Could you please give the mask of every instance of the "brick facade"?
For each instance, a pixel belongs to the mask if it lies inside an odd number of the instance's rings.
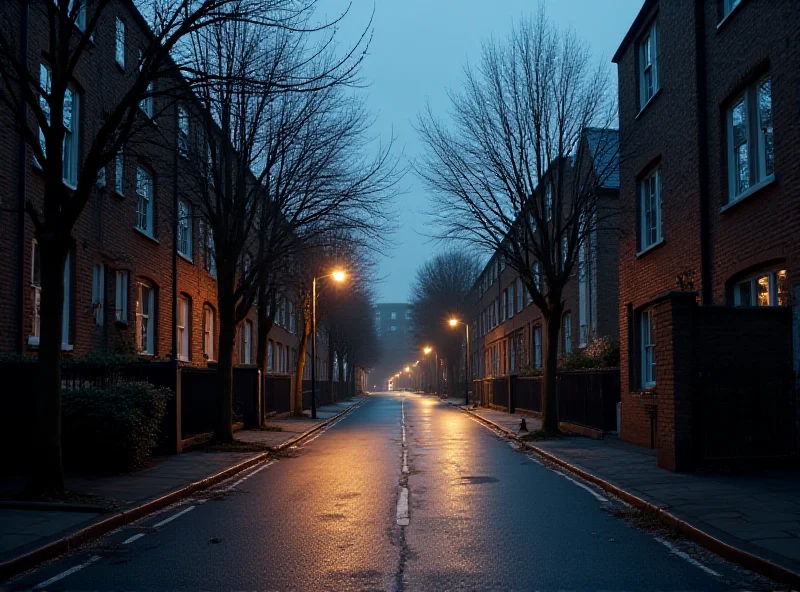
[[[152,121],[125,148],[122,193],[116,190],[116,162],[106,167],[104,184],[98,184],[73,230],[74,246],[69,256],[71,260],[68,355],[81,356],[94,351],[133,352],[136,346],[136,288],[141,282],[154,289],[154,351],[145,357],[157,359],[179,357],[172,345],[177,326],[173,317],[173,298],[189,300],[189,349],[180,359],[197,366],[208,363],[203,349],[205,309],[217,310],[217,283],[204,264],[200,210],[187,180],[196,175],[196,163],[177,155],[178,102],[155,96]],[[26,213],[19,211],[19,189],[23,182],[25,198],[40,204],[43,192],[43,178],[27,146],[24,161],[20,158],[20,136],[14,128],[12,114],[0,106],[0,134],[7,140],[0,145],[0,244],[0,264],[0,353],[36,354],[34,334],[34,289],[31,284],[34,228]],[[143,18],[127,0],[115,0],[104,10],[95,31],[93,47],[84,54],[75,71],[74,85],[79,94],[79,158],[85,154],[107,111],[127,88],[138,61],[138,50],[145,48],[147,31]],[[40,62],[45,63],[49,34],[46,14],[40,4],[32,3],[28,31],[28,62],[32,72],[38,72]],[[137,171],[140,167],[152,177],[152,237],[136,228],[137,200]],[[287,318],[274,326],[269,338],[289,350],[284,370],[295,368],[298,344],[297,327]],[[176,200],[190,204],[191,245],[188,254],[175,254]],[[116,271],[129,272],[126,317],[116,320]],[[4,25],[15,39],[19,36],[22,3],[13,2],[4,7]],[[125,69],[115,60],[115,30],[117,17],[125,23]],[[190,141],[197,141],[199,115],[196,104],[180,103],[189,113]],[[102,311],[97,312],[98,301],[93,288],[94,265],[103,264]],[[257,314],[253,309],[246,319],[252,323],[250,360],[256,362]],[[218,351],[219,315],[214,313],[214,357]],[[320,340],[319,361],[327,360],[326,340]],[[234,349],[234,363],[245,359],[240,353],[238,336]],[[173,264],[176,268],[177,286],[173,281]]]
[[[690,387],[680,369],[695,350],[692,342],[665,322],[663,293],[673,290],[697,291],[701,306],[733,306],[751,298],[739,283],[754,276],[752,302],[760,285],[768,285],[768,298],[762,293],[760,303],[789,305],[800,291],[799,250],[793,238],[800,230],[797,190],[800,172],[795,152],[800,144],[797,97],[800,86],[800,61],[795,43],[800,33],[800,14],[792,0],[745,0],[725,15],[723,0],[647,0],[613,59],[618,64],[621,144],[620,161],[619,319],[621,339],[622,439],[650,446],[650,418],[645,408],[657,405],[659,462],[671,468],[691,465],[681,461],[683,432],[691,429]],[[768,115],[764,115],[762,94],[746,107],[748,120],[772,121],[771,139],[766,141],[766,125],[750,125],[747,139],[752,161],[747,170],[749,190],[738,190],[734,165],[733,109],[741,97],[769,79],[771,103]],[[653,246],[642,244],[644,189],[641,181],[657,170],[659,174],[660,238]],[[641,311],[653,311],[657,366],[655,389],[642,395]],[[645,103],[643,95],[646,39],[656,30],[657,83],[654,95]],[[726,334],[740,343],[761,338],[759,327],[741,323],[732,336],[718,316],[718,322],[706,325],[703,339]],[[731,362],[717,351],[716,363]],[[683,327],[698,340],[700,331]],[[766,163],[774,157],[773,171]]]

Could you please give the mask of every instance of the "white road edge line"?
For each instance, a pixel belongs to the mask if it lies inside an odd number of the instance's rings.
[[[62,572],[39,584],[33,587],[34,590],[39,590],[44,588],[68,576],[81,570],[101,558],[96,555],[90,558],[85,562]]]
[[[408,488],[402,487],[400,493],[397,504],[396,516],[397,518],[397,524],[401,526],[409,526]]]
[[[145,536],[145,533],[139,533],[130,537],[121,543],[122,545],[126,545],[136,541],[137,540]]]
[[[189,507],[159,522],[152,527],[154,528],[159,528],[164,525],[193,510],[196,506],[189,506]]]
[[[560,471],[554,471],[577,486],[582,488],[587,491],[597,499],[604,503],[609,503],[610,500],[601,495],[595,491],[589,486],[580,482],[573,478]]]
[[[715,577],[721,577],[721,574],[703,564],[689,555],[685,552],[680,550],[667,540],[656,536],[654,539],[663,545],[673,554],[683,559],[694,566]]]

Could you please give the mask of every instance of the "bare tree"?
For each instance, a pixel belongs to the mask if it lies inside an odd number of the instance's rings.
[[[418,118],[418,130],[428,152],[417,170],[432,192],[436,238],[464,242],[499,255],[518,273],[544,318],[545,332],[542,406],[546,431],[557,431],[556,402],[557,352],[565,286],[572,276],[581,249],[585,247],[605,210],[598,207],[603,182],[613,173],[617,143],[615,138],[592,150],[605,152],[605,158],[586,158],[581,153],[586,129],[595,126],[606,128],[616,122],[616,108],[606,66],[593,67],[588,48],[571,33],[555,30],[541,10],[537,18],[516,24],[506,42],[486,41],[478,68],[466,68],[463,89],[450,95],[452,121],[448,124],[436,118],[430,108]],[[605,164],[600,169],[587,163],[600,160]]]
[[[448,319],[455,317],[468,323],[472,306],[469,300],[474,283],[480,271],[480,264],[477,257],[463,251],[452,250],[440,254],[425,263],[417,270],[414,282],[411,287],[411,302],[413,325],[413,337],[418,347],[432,346],[443,361],[451,391],[458,382],[458,370],[462,357],[463,332],[452,330],[447,324]]]
[[[85,121],[79,151],[64,150],[65,143],[78,121],[76,83],[82,69],[93,66],[93,38],[101,23],[113,22],[113,0],[40,0],[14,3],[13,10],[23,11],[25,18],[9,18],[0,23],[0,105],[8,110],[20,135],[43,174],[43,199],[28,199],[24,206],[33,224],[41,263],[41,319],[36,424],[37,460],[32,465],[34,473],[30,486],[33,491],[63,491],[63,472],[61,448],[61,335],[65,261],[74,240],[71,234],[89,199],[99,173],[119,154],[123,146],[147,126],[140,104],[174,86],[186,64],[181,62],[181,47],[187,38],[209,26],[226,21],[247,21],[269,27],[281,27],[282,9],[291,9],[291,0],[179,0],[148,2],[146,12],[150,22],[149,36],[143,41],[141,56],[136,66],[126,69],[125,82],[96,100],[104,102],[99,110],[104,117]],[[17,29],[16,22],[45,23],[46,39],[42,47],[27,47],[28,32]]]

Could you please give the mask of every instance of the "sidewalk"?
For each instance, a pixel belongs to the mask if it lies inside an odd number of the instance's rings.
[[[708,537],[794,572],[800,582],[800,470],[789,468],[773,468],[710,472],[676,473],[659,468],[656,463],[656,451],[621,441],[612,435],[598,441],[576,436],[559,440],[537,441],[531,446],[596,478],[661,510],[662,518],[672,516],[701,531],[698,542],[709,543]],[[479,407],[474,413],[511,433],[516,434],[523,416]],[[542,423],[537,419],[525,416],[529,431],[537,430]]]
[[[211,452],[200,449],[173,456],[154,457],[149,466],[130,474],[110,476],[84,475],[66,475],[67,490],[90,501],[91,505],[63,504],[63,510],[59,509],[60,504],[49,504],[47,509],[30,502],[14,503],[0,501],[0,568],[4,563],[66,538],[122,512],[129,512],[143,505],[241,465],[241,469],[265,456],[265,452]],[[337,415],[363,401],[361,397],[318,408],[317,419],[281,417],[270,418],[267,425],[279,427],[281,431],[244,430],[234,434],[237,441],[262,444],[271,449],[282,448],[308,433],[319,429]],[[9,501],[24,491],[25,480],[1,478],[0,483],[0,496]],[[0,569],[0,582],[4,578]]]

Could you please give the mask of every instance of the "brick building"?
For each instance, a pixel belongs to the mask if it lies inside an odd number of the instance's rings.
[[[204,365],[217,358],[219,327],[213,241],[186,180],[197,177],[197,169],[205,147],[200,124],[200,106],[195,100],[175,101],[157,95],[140,104],[143,128],[98,178],[90,200],[71,233],[74,240],[65,269],[63,348],[66,356],[80,356],[97,351],[132,353],[151,359],[175,358],[189,364]],[[38,309],[40,293],[38,258],[33,226],[23,207],[26,199],[40,203],[43,190],[42,172],[14,125],[12,115],[5,106],[0,107],[0,133],[5,140],[0,147],[0,307],[0,353],[36,354],[40,328]],[[143,17],[129,0],[115,0],[102,13],[93,37],[93,44],[77,65],[69,96],[72,106],[65,149],[64,183],[75,187],[78,166],[103,120],[104,114],[130,85],[150,31]],[[39,3],[32,3],[27,22],[22,8],[26,3],[10,2],[4,7],[4,27],[26,47],[29,67],[45,81],[48,76],[47,52],[49,33],[46,12]],[[268,371],[291,372],[296,366],[298,335],[292,291],[288,289],[278,299],[277,321],[270,333]],[[256,362],[257,313],[254,309],[238,329],[233,362],[248,364]],[[320,339],[319,368],[327,366],[326,339]]]
[[[575,167],[570,156],[565,174],[572,180],[571,168],[593,172],[601,177],[598,209],[609,213],[602,216],[585,247],[580,250],[578,269],[564,291],[565,308],[562,319],[559,353],[566,354],[585,346],[596,337],[618,338],[617,267],[617,240],[615,228],[618,189],[617,130],[587,129],[583,135],[577,158],[591,158],[591,167]],[[499,254],[495,254],[483,269],[474,287],[475,307],[470,329],[471,370],[472,378],[498,377],[541,368],[543,361],[543,319],[540,311],[532,302],[517,272],[506,265]]]
[[[619,84],[621,236],[619,246],[622,438],[659,449],[659,463],[670,468],[690,467],[710,417],[697,415],[697,402],[709,396],[696,383],[712,367],[734,369],[748,363],[748,356],[733,352],[716,338],[731,331],[723,323],[737,323],[739,346],[745,353],[752,344],[773,343],[772,365],[761,362],[762,370],[775,372],[793,362],[798,370],[798,315],[794,313],[794,354],[783,333],[790,334],[790,314],[774,315],[750,307],[787,307],[800,296],[800,253],[795,238],[800,230],[800,203],[797,199],[800,170],[796,155],[800,142],[798,108],[800,84],[800,13],[792,0],[647,0],[612,60],[618,65]],[[715,344],[719,355],[691,357],[700,343]],[[729,313],[712,312],[705,307],[730,307]],[[787,326],[775,325],[775,318],[784,318]],[[767,326],[775,339],[764,339]],[[691,292],[689,298],[675,291]]]

